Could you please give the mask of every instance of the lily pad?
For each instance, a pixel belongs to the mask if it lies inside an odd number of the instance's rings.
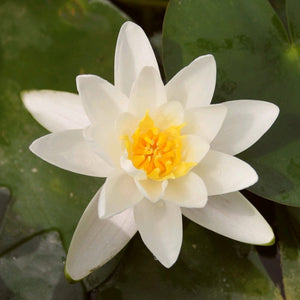
[[[76,92],[75,77],[81,73],[90,73],[97,74],[109,80],[113,79],[113,55],[118,32],[121,25],[125,20],[124,15],[107,2],[80,0],[75,1],[57,0],[51,1],[3,0],[0,5],[0,134],[0,185],[8,187],[12,193],[13,203],[5,217],[5,224],[0,237],[0,252],[6,250],[25,238],[42,230],[58,229],[62,238],[63,245],[67,248],[76,225],[84,209],[104,180],[73,174],[50,165],[33,155],[28,149],[32,141],[47,133],[30,115],[23,106],[20,96],[21,90],[40,89],[49,89]]]
[[[4,221],[5,214],[7,210],[11,199],[9,190],[7,188],[1,187],[0,188],[0,232],[3,225]]]
[[[286,299],[298,299],[300,292],[300,209],[298,208],[291,207],[287,209],[283,209],[282,207],[277,207],[277,216],[278,226],[279,244],[283,277],[283,282]]]
[[[198,56],[209,53],[214,55],[218,66],[217,85],[213,102],[221,102],[236,99],[254,99],[270,101],[278,105],[281,111],[278,119],[268,133],[258,142],[239,156],[250,163],[257,171],[260,177],[259,182],[250,189],[254,193],[268,199],[288,205],[300,206],[300,174],[299,170],[300,158],[299,152],[300,144],[299,128],[300,124],[300,107],[298,99],[300,92],[299,80],[300,76],[299,1],[295,0],[286,0],[286,19],[289,26],[284,26],[280,18],[268,1],[264,0],[245,1],[241,0],[209,0],[189,1],[171,0],[165,16],[163,35],[163,62],[168,80],[180,69]],[[283,11],[280,7],[277,11]]]
[[[169,269],[164,268],[152,255],[142,243],[138,234],[129,245],[118,269],[108,281],[100,286],[97,293],[98,299],[219,299],[281,299],[280,291],[270,279],[261,263],[254,247],[227,239],[203,228],[185,219],[184,238],[181,253],[175,265]]]
[[[50,232],[35,236],[26,242],[5,254],[0,259],[1,272],[0,277],[0,291],[1,299],[21,299],[25,300],[38,299],[83,299],[84,295],[81,284],[69,285],[64,278],[63,265],[63,261],[65,258],[65,253],[59,236],[57,232]]]

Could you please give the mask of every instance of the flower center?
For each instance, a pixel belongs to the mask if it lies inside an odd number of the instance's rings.
[[[182,162],[182,141],[184,137],[180,133],[180,131],[184,125],[184,124],[177,126],[171,126],[166,129],[162,130],[155,126],[154,122],[147,112],[139,124],[131,139],[128,136],[124,137],[126,144],[126,148],[128,153],[128,157],[132,162],[135,168],[144,170],[148,177],[149,178],[155,180],[163,180],[171,178],[174,178],[185,175],[194,164],[192,163],[186,163]]]

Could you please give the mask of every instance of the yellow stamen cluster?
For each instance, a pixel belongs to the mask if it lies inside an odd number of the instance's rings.
[[[155,180],[162,180],[179,177],[184,175],[196,164],[182,161],[182,141],[184,137],[180,133],[180,131],[184,125],[176,126],[171,126],[166,129],[162,130],[155,126],[154,122],[147,112],[145,116],[141,121],[131,138],[127,136],[123,137],[125,139],[128,157],[132,162],[134,166],[138,169],[144,170],[148,178]]]

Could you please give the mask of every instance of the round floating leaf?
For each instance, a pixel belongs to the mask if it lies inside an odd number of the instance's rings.
[[[54,228],[59,230],[65,247],[67,247],[77,223],[84,209],[104,180],[73,174],[50,165],[33,155],[28,149],[33,140],[47,133],[32,117],[23,106],[20,96],[21,90],[48,89],[76,92],[75,77],[81,73],[90,73],[97,74],[109,80],[113,79],[113,68],[114,50],[118,32],[121,25],[125,20],[124,16],[110,4],[101,1],[73,0],[36,1],[18,0],[5,0],[0,3],[0,126],[0,185],[9,187],[12,192],[13,204],[6,215],[4,228],[0,237],[0,252],[40,230]]]
[[[300,2],[296,0],[286,0],[288,27],[284,25],[268,1],[264,0],[245,1],[241,0],[209,0],[189,1],[171,0],[165,18],[163,34],[163,60],[167,78],[170,79],[177,71],[197,57],[209,53],[213,54],[217,62],[218,69],[216,90],[213,102],[220,102],[236,99],[254,99],[270,101],[278,105],[281,111],[279,117],[269,132],[258,142],[239,156],[250,163],[257,171],[260,177],[259,182],[251,188],[253,192],[263,197],[288,205],[300,206],[300,176],[299,167],[300,159],[299,152],[300,144],[299,133],[300,107],[299,102],[300,86],[299,81],[300,75],[299,16]]]

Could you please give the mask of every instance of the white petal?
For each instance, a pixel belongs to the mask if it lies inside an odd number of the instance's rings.
[[[128,104],[128,98],[120,92],[117,88],[112,85],[107,81],[97,76],[93,75],[80,75],[76,77],[77,88],[80,96],[84,107],[88,116],[92,123],[97,124],[113,124],[120,113],[125,110]]]
[[[209,105],[213,96],[216,80],[216,64],[213,55],[206,55],[199,57],[193,61],[187,66],[180,71],[170,80],[166,86],[167,91],[167,95],[168,101],[177,101],[181,102],[186,109],[194,107],[205,106]]]
[[[279,114],[279,108],[273,104],[268,102],[253,100],[236,100],[222,103],[227,107],[227,114],[225,120],[221,129],[211,145],[212,148],[226,153],[234,155],[239,153],[250,147],[252,145],[269,129]]]
[[[168,180],[160,181],[156,181],[149,179],[145,180],[141,180],[135,179],[135,182],[137,186],[140,191],[144,196],[144,197],[153,202],[156,202],[160,200],[163,196],[166,188],[168,184]]]
[[[131,137],[136,130],[138,126],[138,125],[141,120],[132,114],[127,112],[120,114],[119,117],[116,122],[116,128],[119,135],[120,136],[126,136]]]
[[[222,125],[226,115],[227,110],[225,105],[220,104],[215,105],[210,105],[206,107],[202,107],[190,109],[185,112],[184,120],[186,124],[182,131],[183,134],[194,134],[199,135],[209,143],[213,140],[219,131]]]
[[[183,124],[184,120],[184,111],[182,106],[180,102],[174,101],[173,101],[165,103],[156,109],[153,115],[153,119],[156,127],[161,128],[159,129],[163,130],[171,126],[177,126]]]
[[[162,201],[157,202],[155,204],[147,200],[144,200],[134,207],[134,215],[137,227],[139,231],[143,241],[156,258],[167,268],[171,267],[177,259],[179,254],[182,242],[182,219],[181,212],[179,207]]]
[[[31,144],[30,149],[32,152],[44,160],[54,165],[67,170],[73,172],[85,175],[101,177],[106,177],[112,170],[110,166],[97,155],[83,137],[82,130],[70,130],[66,131],[49,134],[36,140]]]
[[[204,207],[207,201],[207,192],[206,187],[203,181],[196,173],[190,172],[184,176],[173,180],[169,180],[169,182],[163,197],[162,199],[170,202],[182,207]]]
[[[121,140],[117,134],[116,129],[108,123],[100,125],[92,125],[84,130],[84,136],[86,140],[90,143],[94,151],[104,160],[109,164],[114,167],[120,167],[120,158],[122,154],[121,144]]]
[[[150,113],[157,107],[166,102],[166,95],[165,88],[159,74],[157,70],[152,67],[144,67],[140,73],[137,79],[134,83],[130,94],[129,107],[129,111],[135,115],[142,118],[148,109]]]
[[[99,199],[98,212],[100,218],[106,218],[118,213],[134,205],[143,199],[143,195],[139,192],[133,179],[123,171],[115,171],[108,176],[104,185]]]
[[[97,207],[98,205],[98,200],[100,191],[98,191],[84,212],[77,226],[70,245],[66,261],[66,274],[74,280],[80,280],[97,268],[103,265],[117,254],[129,241],[136,232],[136,227],[133,215],[132,209],[125,210],[125,211],[108,219],[99,219]]]
[[[209,151],[205,158],[192,170],[196,173],[203,179],[207,188],[209,196],[227,193],[237,191],[248,187],[254,184],[258,179],[257,173],[255,171],[250,165],[243,161],[237,158],[227,154],[215,151]]]
[[[80,129],[88,126],[90,122],[83,108],[80,97],[76,94],[71,93],[47,90],[42,90],[38,91],[32,90],[34,91],[26,91],[21,93],[22,100],[26,108],[41,125],[51,132],[57,132],[72,129]]]
[[[126,22],[121,27],[117,42],[115,56],[115,67],[114,71],[115,79],[115,86],[123,93],[129,97],[132,86],[134,82],[137,78],[142,69],[146,66],[150,66],[156,69],[159,74],[158,65],[153,51],[150,43],[142,28],[135,24],[131,22]]]
[[[205,207],[201,209],[191,209],[183,208],[182,211],[185,216],[200,225],[213,231],[225,236],[242,242],[261,245],[262,244],[267,244],[272,242],[274,238],[273,230],[256,209],[243,195],[238,192],[223,195],[210,197]]]
[[[209,145],[202,137],[195,135],[186,135],[183,140],[182,143],[182,160],[186,162],[192,162],[199,163],[207,153],[209,150]]]

